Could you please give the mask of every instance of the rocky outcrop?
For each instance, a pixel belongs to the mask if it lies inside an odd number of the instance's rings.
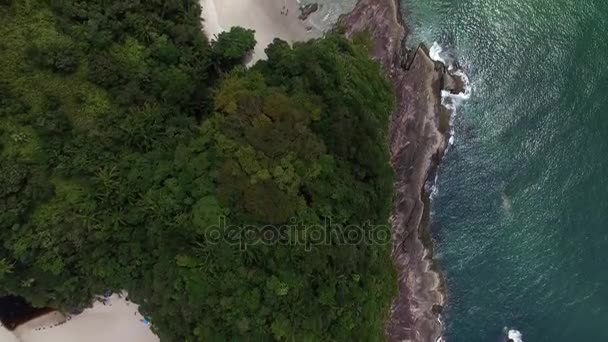
[[[307,20],[309,17],[311,15],[319,10],[319,5],[316,3],[311,3],[313,4],[309,4],[302,6],[300,6],[300,12],[299,19],[303,21]]]
[[[441,105],[441,90],[445,87],[456,93],[462,86],[446,70],[443,64],[431,60],[428,49],[421,44],[416,50],[408,50],[405,46],[407,31],[401,17],[398,3],[393,0],[360,0],[353,10],[341,19],[341,25],[346,31],[346,35],[351,37],[358,32],[366,31],[370,34],[373,45],[373,58],[381,64],[394,85],[397,106],[391,118],[390,135],[391,162],[396,174],[395,195],[392,213],[393,243],[393,259],[397,269],[399,293],[392,305],[389,321],[386,326],[387,338],[391,341],[436,341],[441,335],[442,328],[438,319],[443,303],[442,282],[438,273],[434,270],[432,256],[432,244],[428,228],[428,194],[425,190],[425,183],[434,172],[447,146],[446,129],[440,129],[441,116],[443,112]]]
[[[459,77],[450,74],[446,72],[444,75],[443,80],[442,89],[449,91],[453,94],[457,94],[465,92],[464,91],[465,85],[463,80]]]

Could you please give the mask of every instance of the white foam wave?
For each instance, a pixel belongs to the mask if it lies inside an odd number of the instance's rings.
[[[453,60],[450,58],[442,56],[444,51],[438,42],[434,42],[429,51],[429,55],[432,60],[440,62],[447,66],[447,68],[450,74],[461,79],[463,83],[463,92],[456,94],[451,93],[450,91],[444,90],[441,91],[441,103],[445,108],[451,112],[449,124],[450,129],[449,134],[448,145],[444,153],[444,158],[456,141],[454,126],[454,120],[456,116],[458,106],[471,97],[472,89],[469,79],[465,73],[461,70],[455,70],[456,66],[452,63],[446,64],[446,58]],[[430,199],[432,202],[439,192],[437,181],[438,181],[438,173],[437,173],[433,182],[427,185],[427,191],[430,191]]]
[[[461,70],[454,71],[456,67],[453,63],[448,63],[442,55],[443,49],[438,42],[434,42],[429,50],[429,55],[432,60],[440,62],[447,66],[447,70],[454,76],[459,77],[463,83],[463,92],[457,94],[453,94],[449,91],[443,90],[441,92],[441,102],[443,106],[451,112],[449,125],[450,127],[450,136],[448,141],[448,145],[444,153],[444,158],[451,146],[453,146],[455,142],[454,119],[456,115],[457,108],[463,101],[467,100],[471,97],[472,89],[469,79],[465,73]],[[431,186],[430,199],[432,202],[439,192],[438,183],[438,179],[439,173],[437,172]],[[440,336],[435,342],[445,342],[444,336]],[[439,314],[438,319],[441,326],[443,326],[443,322]],[[520,339],[518,340],[514,340],[514,342],[524,342]],[[432,211],[430,215],[434,215]]]
[[[435,198],[439,191],[438,186],[438,173],[436,173],[433,181],[431,185],[430,183],[430,193],[429,198],[431,201]]]
[[[449,145],[445,152],[447,154],[450,147],[454,145],[456,141],[454,127],[453,123],[457,113],[457,108],[465,101],[471,98],[472,88],[468,76],[460,69],[456,70],[456,66],[452,63],[446,62],[453,59],[448,56],[445,56],[444,50],[438,42],[434,42],[429,50],[429,54],[432,60],[440,62],[447,66],[447,68],[450,74],[461,79],[463,83],[463,91],[457,94],[453,94],[451,91],[443,90],[441,92],[442,99],[441,100],[442,105],[451,112],[450,119],[450,132]]]
[[[440,46],[438,42],[434,42],[431,47],[429,51],[430,58],[435,61],[437,61],[441,62],[445,65],[448,65],[441,55],[442,51],[443,53],[443,48]]]
[[[443,336],[439,336],[436,340],[435,342],[446,342],[446,341]],[[440,313],[438,316],[438,321],[441,327],[442,326],[444,325],[444,324],[442,320],[442,317]]]
[[[455,99],[462,100],[466,100],[470,99],[472,91],[472,89],[469,78],[468,77],[462,70],[457,70],[452,73],[453,75],[458,77],[463,81],[463,85],[464,91],[460,93],[456,94],[450,94],[451,97]]]
[[[432,60],[440,62],[447,66],[448,71],[453,75],[461,79],[463,83],[463,92],[457,94],[453,94],[449,91],[445,90],[442,91],[442,98],[450,97],[453,100],[461,101],[470,99],[472,91],[472,89],[469,78],[461,69],[455,70],[455,65],[452,63],[448,63],[443,55],[444,49],[436,42],[434,42],[429,51],[429,54]],[[456,106],[460,103],[455,103]]]
[[[507,337],[513,341],[514,342],[523,342],[522,335],[520,331],[513,329],[512,329],[508,331]]]

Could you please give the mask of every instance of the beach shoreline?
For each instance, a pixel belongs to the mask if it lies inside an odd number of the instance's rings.
[[[138,305],[126,300],[126,295],[113,294],[109,297],[98,298],[91,307],[76,315],[68,315],[57,311],[53,311],[38,317],[18,326],[13,332],[0,327],[0,342],[78,342],[82,341],[93,342],[123,341],[136,342],[160,342],[159,338],[151,331],[149,323],[139,314]]]
[[[14,334],[6,328],[0,324],[0,342],[20,342]]]
[[[322,36],[323,32],[312,23],[313,14],[305,20],[300,20],[300,3],[296,0],[200,0],[202,11],[203,29],[209,40],[214,40],[216,36],[234,26],[255,30],[255,36],[257,43],[250,64],[265,57],[264,49],[276,38],[283,39],[291,44],[298,41],[304,41]]]

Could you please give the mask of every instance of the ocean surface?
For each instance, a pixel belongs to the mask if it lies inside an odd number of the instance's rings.
[[[526,342],[608,341],[608,62],[608,0],[402,0],[406,11],[405,16],[412,31],[410,42],[440,43],[443,59],[457,58],[471,81],[472,96],[458,107],[454,126],[455,140],[442,164],[432,207],[432,218],[436,244],[436,256],[446,277],[449,291],[448,304],[443,316],[447,341],[485,342],[502,341],[505,327],[519,330]]]
[[[454,142],[442,164],[432,205],[432,218],[437,258],[448,284],[448,304],[444,312],[445,336],[449,342],[486,342],[503,341],[507,331],[512,329],[510,337],[517,337],[517,329],[525,342],[608,341],[608,62],[608,0],[402,0],[410,32],[410,46],[424,41],[430,47],[437,41],[436,51],[448,62],[456,58],[468,76],[472,89],[471,97],[458,105],[454,126]],[[323,0],[325,14],[341,6],[350,7],[354,0]]]

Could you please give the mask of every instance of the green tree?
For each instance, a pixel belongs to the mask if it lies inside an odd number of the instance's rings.
[[[9,263],[6,259],[0,259],[0,280],[2,280],[6,277],[13,273],[13,265]]]
[[[76,47],[71,43],[63,41],[53,42],[43,45],[33,45],[28,51],[28,57],[38,66],[52,70],[59,73],[68,74],[73,73],[78,68],[79,62],[79,53]]]
[[[235,27],[210,44],[202,33],[199,1],[54,0],[50,1],[13,0],[10,8],[0,7],[0,248],[0,292],[19,295],[38,306],[49,306],[67,311],[85,308],[95,296],[109,290],[127,290],[163,341],[256,341],[279,340],[301,341],[382,340],[384,320],[395,285],[388,244],[346,240],[353,226],[367,237],[376,228],[387,234],[392,181],[386,139],[393,94],[378,65],[369,59],[365,38],[352,42],[335,35],[292,45],[278,39],[266,49],[268,59],[248,68],[240,67],[256,44],[253,31]]]
[[[217,38],[212,44],[213,57],[221,71],[229,71],[235,66],[243,63],[247,59],[254,48],[255,48],[256,42],[254,35],[255,31],[238,27],[232,27],[230,31],[226,31],[219,34]]]

